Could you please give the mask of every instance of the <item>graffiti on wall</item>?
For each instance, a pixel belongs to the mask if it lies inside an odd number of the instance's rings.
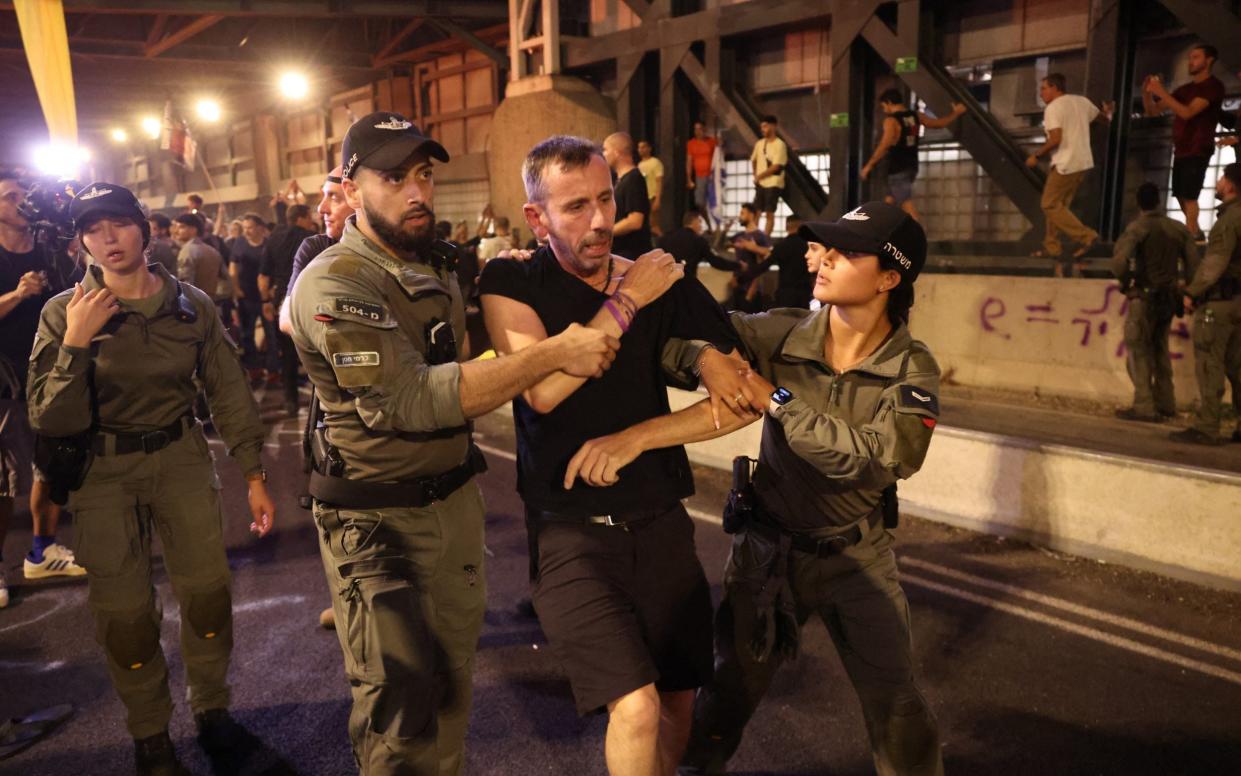
[[[1074,309],[1057,309],[1052,302],[1024,303],[1008,300],[1003,296],[988,296],[982,303],[979,310],[979,322],[983,331],[1006,340],[1012,339],[1014,333],[1033,326],[1072,327],[1079,336],[1075,339],[1081,348],[1108,347],[1115,358],[1124,359],[1127,351],[1123,335],[1125,317],[1129,301],[1121,291],[1118,283],[1109,283],[1103,288],[1101,297],[1096,305]],[[1184,359],[1191,349],[1189,324],[1187,318],[1174,319],[1170,335],[1169,351],[1172,360]],[[1122,334],[1114,347],[1108,345],[1105,339],[1110,329]]]

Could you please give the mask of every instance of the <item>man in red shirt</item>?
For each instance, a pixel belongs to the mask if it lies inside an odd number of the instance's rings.
[[[694,136],[687,143],[687,188],[693,191],[694,206],[701,213],[709,228],[713,228],[708,201],[708,184],[711,179],[714,154],[718,140],[707,135],[704,121],[695,121],[693,127]]]
[[[1143,85],[1143,101],[1147,116],[1158,116],[1170,110],[1174,115],[1173,130],[1174,151],[1172,193],[1179,200],[1188,228],[1199,242],[1204,238],[1198,223],[1199,210],[1198,199],[1209,163],[1214,151],[1214,133],[1219,120],[1225,91],[1222,82],[1210,73],[1218,57],[1217,48],[1207,44],[1198,44],[1189,52],[1188,71],[1192,80],[1169,94],[1158,75],[1147,76]]]

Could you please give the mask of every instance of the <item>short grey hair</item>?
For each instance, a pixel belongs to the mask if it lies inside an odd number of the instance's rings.
[[[553,164],[557,164],[561,170],[570,170],[588,166],[595,155],[603,159],[603,152],[599,145],[588,139],[576,136],[564,135],[555,135],[534,146],[528,154],[523,164],[522,174],[528,202],[546,202],[547,192],[545,181],[547,169]]]

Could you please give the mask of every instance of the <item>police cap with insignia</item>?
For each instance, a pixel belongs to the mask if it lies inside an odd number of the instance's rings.
[[[105,217],[119,217],[130,218],[143,229],[144,247],[149,240],[150,229],[147,212],[141,203],[131,191],[121,185],[104,182],[94,182],[78,191],[70,203],[68,210],[75,232],[81,233],[87,226]]]
[[[913,282],[925,265],[927,253],[926,235],[920,224],[899,207],[879,201],[864,203],[835,222],[806,222],[798,229],[798,235],[805,239],[843,252],[872,254],[891,259],[906,282]]]
[[[363,166],[378,170],[387,170],[397,168],[415,153],[421,151],[442,162],[448,162],[450,157],[441,144],[424,134],[409,120],[397,113],[383,111],[370,114],[355,121],[348,130],[342,145],[342,178],[354,178],[359,167]]]

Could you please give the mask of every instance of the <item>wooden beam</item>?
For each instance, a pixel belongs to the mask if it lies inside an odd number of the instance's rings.
[[[508,55],[488,44],[475,34],[455,22],[444,19],[433,19],[431,23],[446,33],[463,41],[469,46],[479,51],[497,63],[501,69],[507,70],[510,65]]]
[[[224,16],[220,15],[209,15],[200,17],[190,22],[175,32],[166,36],[153,45],[147,45],[144,50],[144,57],[153,58],[202,32],[223,20]]]
[[[427,17],[418,17],[411,20],[395,35],[384,46],[381,50],[372,57],[373,62],[383,61],[392,54],[401,43],[426,23]]]
[[[679,61],[679,68],[711,107],[715,114],[726,121],[728,127],[738,132],[749,147],[758,141],[758,136],[729,98],[721,89],[718,83],[709,79],[703,66],[687,47]]]
[[[66,14],[94,13],[101,15],[149,15],[159,13],[175,15],[219,15],[231,17],[270,17],[350,19],[360,17],[383,18],[423,16],[441,16],[463,19],[493,20],[506,18],[507,10],[505,0],[407,0],[398,4],[387,0],[239,0],[62,0]],[[13,10],[14,2],[0,2],[0,10]]]
[[[469,46],[461,39],[454,37],[448,37],[417,48],[392,55],[386,59],[375,64],[375,68],[384,67],[399,63],[413,63],[427,59],[434,55],[463,50]],[[481,40],[506,40],[509,30],[508,23],[481,29],[474,34]]]
[[[658,50],[672,45],[691,43],[713,36],[725,37],[767,28],[803,23],[810,20],[829,16],[828,5],[822,0],[767,0],[725,6],[676,17],[663,18],[623,31],[595,37],[563,37],[565,51],[563,65],[566,70],[609,60],[629,52]]]
[[[161,13],[156,16],[151,29],[147,36],[145,45],[148,47],[155,45],[162,35],[170,18],[168,14]]]

